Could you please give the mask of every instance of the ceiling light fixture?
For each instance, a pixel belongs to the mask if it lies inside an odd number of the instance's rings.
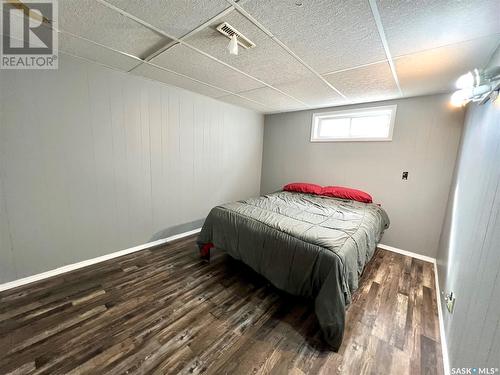
[[[471,72],[469,72],[459,77],[456,82],[456,87],[459,89],[463,89],[473,87],[475,82],[475,75]],[[474,73],[477,72],[477,68],[476,70],[475,68]]]
[[[500,67],[497,67],[489,69],[481,70],[476,69],[459,77],[456,82],[456,87],[460,89],[451,95],[451,105],[458,107],[464,106],[470,102],[480,102],[480,104],[484,104],[489,100],[495,100],[500,89]]]

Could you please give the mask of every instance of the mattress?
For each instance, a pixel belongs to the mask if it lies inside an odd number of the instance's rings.
[[[336,351],[341,346],[344,329],[346,307],[350,303],[352,293],[358,288],[358,281],[366,263],[370,260],[384,231],[389,225],[389,219],[385,211],[378,205],[308,194],[284,191],[218,206],[210,211],[198,238],[198,244],[202,246],[209,243],[248,265],[278,288],[295,295],[314,298],[315,311],[326,342]]]

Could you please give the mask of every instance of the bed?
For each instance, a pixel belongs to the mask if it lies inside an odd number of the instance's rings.
[[[379,205],[316,195],[285,191],[281,191],[259,197],[217,206],[211,210],[198,237],[198,244],[205,256],[212,246],[243,262],[265,277],[276,287],[294,295],[314,298],[315,310],[325,341],[335,350],[339,349],[343,337],[346,307],[350,303],[352,293],[358,288],[358,280],[366,264],[371,258],[384,231],[389,225],[389,217]]]

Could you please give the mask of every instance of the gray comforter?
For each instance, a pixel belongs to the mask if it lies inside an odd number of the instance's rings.
[[[365,265],[371,258],[384,230],[389,227],[389,219],[384,210],[375,204],[367,204],[354,201],[284,191],[259,197],[226,204],[213,208],[207,218],[198,239],[199,244],[213,243],[216,248],[224,250],[233,257],[242,261],[266,278],[278,288],[295,295],[313,297],[315,301],[315,311],[326,341],[336,350],[340,347],[344,330],[345,308],[350,303],[352,293],[358,288],[358,279]]]

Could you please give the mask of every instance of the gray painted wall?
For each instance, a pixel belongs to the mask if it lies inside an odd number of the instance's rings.
[[[397,104],[397,111],[392,142],[347,142],[311,143],[309,139],[313,111],[303,111],[265,116],[264,145],[261,193],[268,193],[279,189],[288,182],[303,181],[327,185],[342,185],[361,189],[370,193],[387,211],[391,220],[391,228],[385,232],[382,243],[432,257],[436,255],[463,123],[463,110],[448,107],[449,95],[436,95],[335,108],[339,110],[378,105]],[[403,171],[409,171],[409,181],[402,181],[401,175]]]
[[[468,106],[463,136],[448,205],[446,218],[437,259],[440,290],[446,292],[452,291],[456,296],[456,302],[453,314],[449,313],[443,304],[444,323],[451,367],[500,367],[500,99],[493,103],[488,103],[482,106],[474,104]]]
[[[212,206],[221,203],[259,194],[262,156],[263,115],[186,91],[64,56],[57,71],[0,71],[1,88],[0,141],[0,282],[5,282],[147,242],[157,233],[167,228],[204,218]]]

